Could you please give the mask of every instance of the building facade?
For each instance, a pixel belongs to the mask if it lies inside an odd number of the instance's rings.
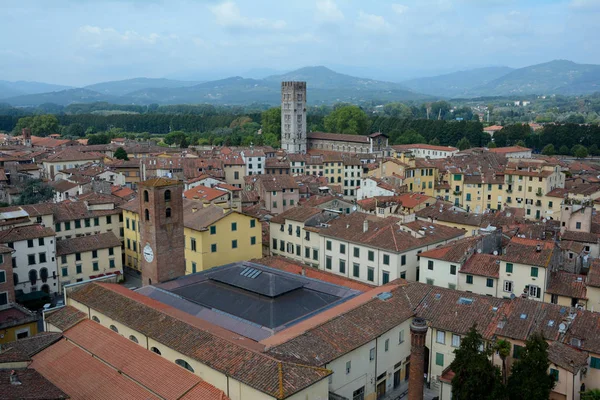
[[[282,131],[281,146],[288,154],[306,153],[307,147],[306,104],[306,82],[282,82],[281,89],[281,127]]]

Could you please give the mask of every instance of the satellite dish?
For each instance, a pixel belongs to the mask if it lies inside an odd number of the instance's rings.
[[[477,253],[480,254],[482,253],[482,250],[481,249],[477,249]]]
[[[547,222],[547,219],[545,218],[543,218],[542,222],[545,223]]]
[[[356,211],[357,209],[356,205],[355,205],[352,207],[353,211]]]
[[[498,251],[496,250],[494,250],[493,253],[494,256],[497,256],[498,255]]]
[[[511,293],[510,298],[511,300],[516,298],[515,294],[513,293]]]
[[[562,322],[559,326],[559,331],[563,332],[564,331],[566,330],[566,325],[563,323]]]

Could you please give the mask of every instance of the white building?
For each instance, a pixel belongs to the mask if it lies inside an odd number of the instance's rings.
[[[391,147],[398,153],[402,153],[411,152],[414,157],[419,158],[439,159],[444,158],[450,157],[455,154],[460,150],[454,147],[448,146],[440,146],[424,144],[410,144],[408,145],[396,145]]]
[[[245,150],[241,152],[241,155],[246,167],[246,176],[253,175],[261,175],[265,173],[265,164],[266,156],[262,150]]]
[[[361,200],[366,198],[370,198],[378,196],[394,196],[397,192],[393,186],[381,179],[373,177],[365,177],[355,182],[360,184],[356,191],[357,200]]]
[[[0,242],[14,249],[13,258],[13,270],[15,285],[15,291],[21,290],[26,293],[41,291],[51,294],[60,291],[55,256],[56,243],[54,231],[50,228],[37,224],[16,227],[0,232]]]

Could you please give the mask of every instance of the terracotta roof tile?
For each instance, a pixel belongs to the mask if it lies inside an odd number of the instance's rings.
[[[438,247],[421,253],[421,257],[430,258],[450,262],[463,263],[473,252],[478,239],[477,237],[470,237],[454,241],[449,244]]]
[[[49,323],[62,331],[64,331],[87,318],[88,317],[86,314],[71,306],[65,306],[54,311],[44,313],[45,322]]]
[[[475,275],[495,278],[499,278],[499,263],[501,257],[487,254],[473,254],[469,259],[462,267],[459,272],[462,273]]]
[[[596,287],[600,288],[600,259],[594,259],[591,264],[588,272],[587,281],[587,285],[589,286]]]
[[[550,273],[548,284],[546,290],[547,293],[579,299],[587,299],[586,282],[585,284],[586,277],[583,275],[574,274],[563,271],[559,271]]]
[[[340,141],[358,143],[368,144],[370,139],[366,136],[347,134],[332,133],[318,132],[310,132],[306,134],[308,139],[317,140],[323,140]]]
[[[532,239],[520,238],[515,236],[510,241],[508,245],[505,249],[506,253],[501,257],[504,261],[536,266],[547,267],[550,262],[556,247],[555,243],[552,241],[543,241]],[[537,246],[540,246],[540,251],[537,251]]]
[[[588,362],[588,353],[559,342],[554,341],[549,344],[548,351],[548,357],[550,362],[573,373],[577,373],[581,368],[587,366]]]
[[[209,202],[224,196],[228,198],[229,196],[228,192],[226,191],[212,188],[201,185],[195,187],[188,190],[183,193],[184,197],[191,200],[205,200]]]
[[[290,220],[303,223],[305,222],[314,216],[322,213],[324,211],[317,208],[311,207],[301,206],[291,208],[284,212],[272,218],[270,221],[279,224],[283,224],[286,220]]]
[[[39,238],[44,237],[48,237],[55,236],[54,232],[51,228],[36,224],[16,227],[0,232],[0,242],[4,243],[8,243]]]
[[[16,385],[10,383],[11,369],[0,370],[0,399],[52,400],[59,399],[66,399],[70,397],[37,371],[33,369],[19,369],[15,370],[16,376],[22,384]]]

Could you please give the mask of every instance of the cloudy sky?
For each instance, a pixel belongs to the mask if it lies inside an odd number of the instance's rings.
[[[285,71],[308,65],[324,65],[339,71],[362,76],[398,81],[407,78],[474,67],[504,65],[518,67],[559,59],[567,59],[582,63],[600,63],[600,0],[224,0],[0,0],[0,80],[33,80],[72,85],[84,85],[106,80],[121,79],[143,76],[188,79],[212,79],[234,75],[256,77],[276,71]]]

